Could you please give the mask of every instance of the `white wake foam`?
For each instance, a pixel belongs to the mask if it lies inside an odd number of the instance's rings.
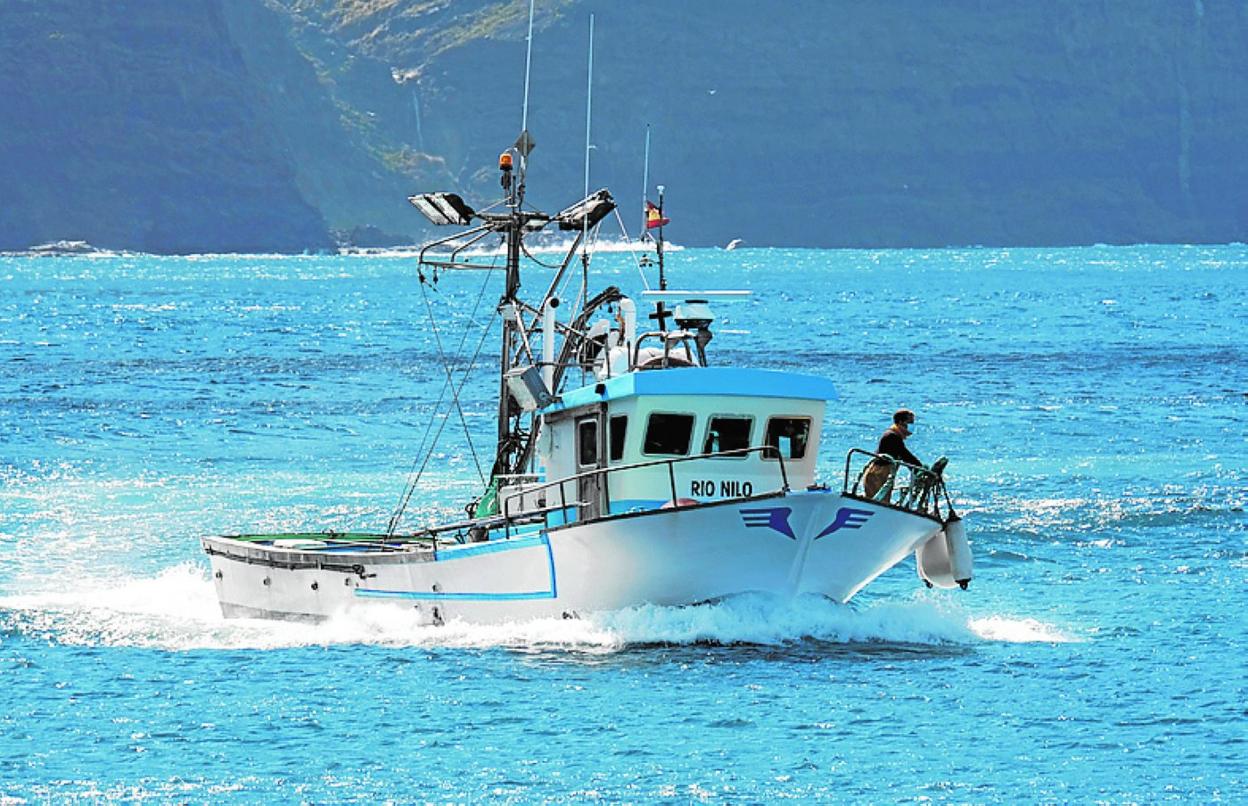
[[[908,600],[873,603],[862,607],[841,606],[818,596],[784,600],[758,595],[740,596],[717,604],[679,608],[644,606],[577,619],[546,619],[496,625],[477,625],[453,621],[438,627],[419,624],[413,611],[389,607],[362,607],[319,625],[247,619],[225,619],[221,616],[212,582],[204,568],[187,562],[154,576],[95,580],[51,590],[0,598],[0,627],[66,644],[143,647],[178,651],[200,649],[275,649],[313,645],[352,644],[462,648],[563,648],[581,651],[608,652],[636,645],[693,643],[787,645],[811,640],[845,644],[973,645],[978,642],[1066,642],[1079,640],[1053,625],[1028,618],[971,615],[958,606],[923,592]]]

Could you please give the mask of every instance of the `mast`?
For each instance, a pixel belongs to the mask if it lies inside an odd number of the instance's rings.
[[[658,236],[655,242],[658,266],[659,282],[659,291],[667,290],[667,286],[665,270],[665,259],[663,225],[661,222],[658,227]],[[671,314],[667,310],[662,299],[657,302],[655,313],[650,316],[657,320],[660,331],[666,331],[666,318]],[[660,221],[663,222],[663,210],[665,189],[663,185],[658,185],[658,203],[657,207]]]
[[[667,290],[664,259],[663,210],[665,189],[663,185],[657,185],[658,201],[657,209],[659,218],[658,233],[655,244],[659,278],[659,290]],[[647,123],[645,142],[645,153],[643,171],[643,232],[649,232],[650,204],[648,194],[648,182],[651,126]],[[649,318],[657,320],[659,331],[666,331],[666,318],[670,315],[661,299],[656,303],[655,310]]]
[[[552,298],[590,232],[617,206],[607,189],[588,193],[591,106],[592,98],[586,98],[586,197],[553,215],[524,207],[527,161],[535,144],[527,128],[527,121],[535,0],[530,1],[521,132],[515,142],[500,154],[498,162],[503,200],[483,210],[475,210],[455,192],[432,192],[409,196],[409,200],[433,225],[467,227],[465,231],[425,243],[420,252],[419,265],[435,271],[452,270],[497,270],[497,265],[480,259],[465,251],[491,234],[501,236],[505,244],[505,282],[496,310],[502,320],[498,364],[497,445],[489,483],[483,495],[469,505],[470,516],[479,517],[497,513],[497,494],[504,477],[520,473],[532,455],[538,423],[536,411],[549,403],[574,352],[589,339],[585,329],[595,311],[621,297],[614,286],[593,297],[583,298],[580,313],[568,324],[551,322],[550,331],[563,336],[564,344],[550,384],[544,383],[530,342],[544,320],[546,303]],[[538,306],[530,305],[520,298],[523,238],[552,224],[575,236]],[[592,91],[593,20],[591,16],[589,86]],[[582,268],[587,275],[589,252],[582,250]]]
[[[513,147],[502,153],[499,158],[500,182],[505,192],[509,215],[505,226],[506,254],[504,292],[498,307],[502,322],[496,455],[491,477],[516,472],[511,457],[521,439],[520,428],[520,411],[513,412],[512,400],[507,387],[507,375],[513,367],[512,355],[518,328],[522,326],[517,307],[519,301],[521,240],[526,218],[521,209],[524,199],[527,159],[532,150],[534,143],[527,129],[535,0],[530,0],[527,38],[521,132]],[[513,153],[519,159],[517,169],[513,178]]]
[[[660,223],[658,227],[658,237],[656,241],[656,251],[658,259],[659,279],[659,286],[660,290],[667,290],[667,285],[665,271],[664,254],[665,256],[664,247],[663,220],[665,186],[657,185],[658,197],[658,210]]]
[[[499,381],[499,399],[496,456],[491,476],[512,472],[507,459],[513,434],[511,400],[507,387],[507,374],[512,368],[512,352],[516,326],[515,306],[520,285],[519,259],[521,242],[522,219],[521,208],[523,179],[512,180],[512,156],[510,150],[500,155],[501,182],[507,193],[507,202],[510,212],[505,227],[506,252],[504,292],[498,304],[498,311],[502,321]]]

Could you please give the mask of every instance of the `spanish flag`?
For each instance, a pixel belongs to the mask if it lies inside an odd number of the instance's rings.
[[[665,226],[670,223],[670,219],[662,216],[658,208],[652,203],[647,200],[645,203],[646,227],[648,229]]]

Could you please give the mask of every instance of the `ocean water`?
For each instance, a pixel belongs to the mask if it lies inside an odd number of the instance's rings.
[[[749,301],[720,305],[714,360],[830,376],[842,392],[826,424],[821,475],[837,485],[846,449],[871,446],[897,406],[919,412],[914,451],[927,460],[947,454],[952,492],[967,517],[978,573],[969,591],[925,591],[909,561],[888,572],[849,605],[744,597],[701,609],[641,608],[574,621],[424,628],[392,615],[356,616],[317,626],[221,619],[197,537],[246,530],[381,529],[396,505],[442,390],[438,340],[465,371],[500,290],[496,275],[448,274],[423,295],[411,258],[376,256],[0,259],[0,802],[731,802],[1244,802],[1248,766],[1248,246],[903,251],[687,250],[671,256],[673,286],[753,289]],[[494,357],[488,352],[474,367],[464,405],[471,443],[454,417],[445,429],[405,522],[456,514],[476,489],[490,449]],[[642,282],[626,253],[600,255],[598,278],[636,292]],[[548,282],[540,270],[525,279],[530,290]]]

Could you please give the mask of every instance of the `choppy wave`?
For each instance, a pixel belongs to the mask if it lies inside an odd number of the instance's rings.
[[[1212,801],[1242,788],[1242,678],[1246,495],[1244,340],[1248,254],[1242,246],[967,250],[689,250],[669,265],[680,288],[755,287],[750,300],[720,309],[722,327],[753,335],[713,341],[717,365],[763,365],[836,379],[841,399],[829,409],[818,468],[836,486],[850,445],[870,446],[896,406],[920,409],[919,456],[951,455],[948,482],[975,549],[977,578],[970,591],[922,591],[909,562],[885,575],[846,608],[813,598],[783,603],[748,596],[697,608],[639,608],[569,621],[423,627],[402,609],[366,609],[320,625],[223,619],[195,536],[253,531],[373,530],[389,516],[445,381],[436,334],[419,323],[424,314],[412,258],[325,255],[0,259],[0,399],[5,429],[0,445],[0,642],[12,741],[0,744],[0,799],[273,801],[412,800],[415,791],[447,800],[737,800]],[[449,423],[408,521],[438,520],[479,491],[467,438]],[[446,274],[431,299],[449,328],[497,291],[497,275]],[[493,440],[489,373],[473,374],[462,400],[473,439]],[[629,255],[599,253],[596,278],[634,295],[644,284]],[[525,285],[542,290],[540,270]]]
[[[203,567],[184,562],[153,577],[125,577],[0,598],[0,630],[69,645],[126,646],[178,651],[204,649],[271,649],[338,644],[464,648],[548,648],[606,652],[642,645],[737,644],[780,646],[812,641],[845,644],[973,645],[978,642],[1067,642],[1081,640],[1059,627],[1033,619],[1001,615],[977,616],[934,596],[919,594],[909,601],[873,603],[863,607],[844,606],[816,596],[785,600],[748,594],[713,604],[675,608],[648,605],[576,619],[543,619],[493,625],[470,624],[456,621],[440,626],[421,625],[411,611],[386,607],[363,607],[317,625],[246,619],[225,620],[220,614],[212,583]]]

